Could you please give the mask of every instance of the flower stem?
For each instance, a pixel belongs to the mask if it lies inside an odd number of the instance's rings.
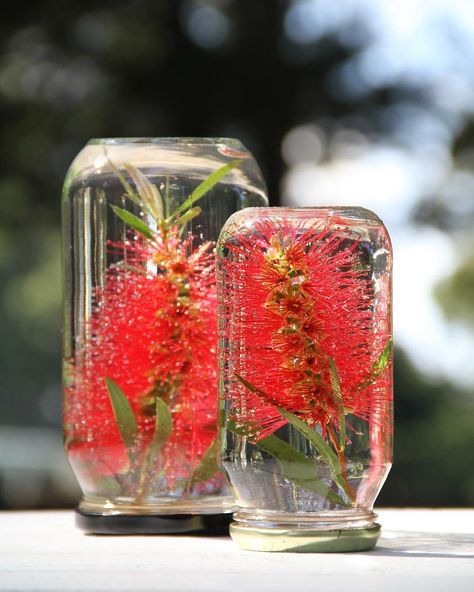
[[[339,441],[331,426],[327,426],[327,432],[334,447],[337,455],[340,467],[341,475],[343,481],[345,486],[344,490],[352,504],[355,502],[355,493],[348,480],[347,469],[347,463],[345,454],[344,447],[340,445]]]
[[[152,450],[152,446],[149,445],[144,455],[143,460],[137,468],[139,476],[139,480],[136,492],[135,499],[135,503],[140,506],[144,501],[149,492],[151,484],[149,477],[150,470],[154,455]]]

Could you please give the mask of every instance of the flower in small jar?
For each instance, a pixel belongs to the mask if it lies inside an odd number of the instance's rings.
[[[332,220],[329,216],[304,227],[283,222],[278,228],[272,221],[263,220],[255,223],[250,233],[243,229],[224,245],[230,253],[220,261],[220,272],[227,285],[240,285],[233,293],[232,309],[238,311],[240,322],[233,324],[234,340],[238,338],[243,356],[233,356],[227,360],[233,374],[230,387],[231,417],[240,428],[245,428],[251,441],[258,442],[287,423],[279,408],[294,414],[310,427],[319,428],[324,436],[329,437],[339,430],[346,414],[373,421],[375,408],[382,402],[388,389],[382,388],[387,373],[374,377],[374,367],[386,344],[386,333],[374,330],[371,306],[373,287],[359,261],[357,238],[349,240],[342,219]],[[221,337],[226,338],[225,327]]]

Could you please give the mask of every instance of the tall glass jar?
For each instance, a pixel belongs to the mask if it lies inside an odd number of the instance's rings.
[[[81,528],[95,532],[156,532],[197,530],[209,524],[211,516],[231,511],[233,498],[216,462],[217,348],[215,241],[228,216],[243,207],[265,205],[267,201],[261,173],[253,157],[238,140],[222,138],[137,138],[91,140],[72,163],[66,178],[63,195],[64,282],[64,431],[67,456],[84,494],[76,521]]]
[[[221,418],[221,461],[234,489],[238,508],[230,533],[243,548],[270,551],[343,551],[368,549],[374,546],[380,531],[372,506],[392,464],[392,355],[391,282],[392,254],[389,236],[378,216],[363,208],[250,208],[234,214],[225,224],[218,242],[218,278]]]

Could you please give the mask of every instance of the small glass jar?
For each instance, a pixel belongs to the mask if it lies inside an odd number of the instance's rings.
[[[221,420],[221,462],[233,487],[238,507],[230,533],[244,549],[270,551],[347,551],[373,548],[381,527],[376,523],[372,505],[392,465],[392,357],[391,282],[392,254],[389,236],[381,220],[367,209],[346,207],[292,208],[248,208],[231,216],[223,228],[217,245],[218,269],[220,392]]]
[[[209,517],[232,511],[232,494],[216,462],[217,348],[215,241],[228,216],[243,207],[265,205],[267,201],[261,173],[253,157],[238,140],[222,138],[137,138],[91,140],[72,163],[66,178],[63,195],[64,283],[64,435],[68,459],[84,493],[76,519],[79,526],[93,532],[156,532],[197,530],[210,523]]]

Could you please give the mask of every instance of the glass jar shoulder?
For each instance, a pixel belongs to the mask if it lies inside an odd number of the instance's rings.
[[[239,161],[239,166],[232,168],[222,182],[239,186],[262,196],[261,205],[267,204],[265,183],[259,167],[252,155],[238,140],[222,138],[131,138],[129,139],[113,139],[91,140],[77,156],[69,168],[63,190],[63,197],[67,199],[72,187],[79,185],[84,187],[97,185],[97,179],[110,176],[112,163],[116,168],[123,171],[125,164],[130,163],[149,177],[186,177],[199,183],[221,167]]]
[[[225,246],[226,241],[231,240],[234,244],[241,241],[256,240],[260,236],[274,235],[272,228],[280,234],[291,234],[294,238],[309,239],[312,235],[320,240],[324,240],[335,234],[346,237],[350,241],[364,244],[374,252],[381,250],[389,254],[391,263],[392,246],[388,231],[381,219],[372,211],[362,207],[328,206],[294,208],[286,207],[269,207],[263,206],[246,208],[234,213],[227,221],[222,230],[219,240],[220,246]]]

